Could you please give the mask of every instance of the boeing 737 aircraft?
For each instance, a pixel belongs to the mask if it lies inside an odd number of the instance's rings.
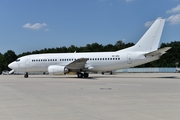
[[[23,72],[25,73],[24,77],[27,78],[28,76],[28,72],[47,72],[50,74],[58,75],[61,74],[76,73],[78,78],[82,78],[82,77],[86,78],[89,76],[89,72],[95,72],[99,71],[100,72],[111,71],[119,69],[132,67],[150,62],[159,59],[166,51],[170,49],[170,47],[166,47],[164,48],[158,49],[159,44],[165,21],[164,19],[157,19],[153,24],[137,43],[133,46],[125,49],[113,52],[100,52],[78,53],[61,53],[37,54],[24,56],[19,58],[15,61],[9,64],[8,67],[12,69],[12,71],[10,72],[16,71]]]

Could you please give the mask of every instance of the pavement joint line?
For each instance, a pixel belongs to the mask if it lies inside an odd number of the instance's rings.
[[[106,85],[119,86],[144,86],[141,84],[106,84]]]

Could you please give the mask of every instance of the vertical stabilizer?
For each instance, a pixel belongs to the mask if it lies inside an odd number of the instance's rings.
[[[164,25],[165,21],[165,19],[157,19],[151,26],[147,31],[135,45],[128,50],[131,50],[136,51],[151,52],[157,50],[159,45],[160,40]]]

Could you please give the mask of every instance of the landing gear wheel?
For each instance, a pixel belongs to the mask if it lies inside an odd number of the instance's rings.
[[[88,73],[84,73],[84,78],[88,78],[89,76],[89,74]]]
[[[24,78],[28,78],[28,72],[26,72],[24,76]]]
[[[110,75],[112,75],[113,74],[111,70]]]
[[[84,77],[83,76],[83,74],[81,73],[77,73],[77,77],[80,78]]]

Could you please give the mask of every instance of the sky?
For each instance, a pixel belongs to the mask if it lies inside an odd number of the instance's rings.
[[[136,43],[156,19],[161,18],[166,19],[165,25],[161,39],[161,43],[169,43],[175,41],[180,41],[180,0],[0,0],[0,53],[4,54],[8,50],[13,50],[16,54],[20,54],[24,52],[30,52],[36,50],[40,50],[46,48],[53,48],[65,46],[68,47],[72,45],[79,47],[81,46],[85,46],[96,42],[103,45],[112,44],[114,45],[118,40],[122,40],[125,44],[131,42]]]

